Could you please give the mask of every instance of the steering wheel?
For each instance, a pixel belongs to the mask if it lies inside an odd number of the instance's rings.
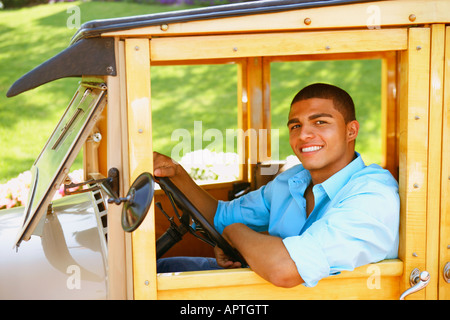
[[[160,208],[163,213],[164,213],[171,223],[171,225],[167,231],[157,240],[156,244],[157,258],[161,256],[176,243],[181,240],[182,236],[187,232],[194,234],[197,238],[201,238],[196,234],[196,230],[190,225],[190,221],[193,220],[197,229],[200,229],[202,233],[204,233],[207,239],[200,239],[213,246],[218,245],[230,259],[236,262],[240,262],[243,268],[248,265],[235,248],[233,248],[197,209],[190,201],[168,177],[158,177],[156,181],[169,198],[176,212],[175,204],[183,213],[181,217],[177,214],[180,223],[182,225],[178,226],[173,222],[173,218],[169,218],[165,212]]]

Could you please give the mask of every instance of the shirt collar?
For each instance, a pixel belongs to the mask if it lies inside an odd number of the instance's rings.
[[[355,173],[363,169],[365,165],[360,154],[355,152],[357,157],[345,167],[339,171],[322,183],[322,186],[330,199],[333,199],[336,195],[345,185]]]
[[[355,173],[359,171],[365,167],[365,165],[360,154],[356,152],[355,153],[357,157],[345,167],[339,171],[322,183],[317,185],[317,187],[321,185],[330,199],[330,200],[334,198],[338,192],[339,192]],[[303,194],[306,188],[309,184],[311,180],[311,176],[308,170],[304,169],[301,165],[299,167],[300,171],[290,178],[288,182],[290,186],[295,188]]]

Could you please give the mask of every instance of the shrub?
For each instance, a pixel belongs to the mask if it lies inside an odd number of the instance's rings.
[[[194,180],[199,181],[211,181],[218,182],[235,180],[239,178],[239,156],[235,153],[214,152],[207,149],[198,150],[185,154],[179,162]]]
[[[22,173],[16,178],[9,180],[6,184],[0,185],[0,209],[7,209],[26,205],[30,188],[31,180],[31,171],[27,171]],[[77,183],[83,181],[83,170],[79,169],[81,170],[76,170],[69,174],[70,179],[71,177],[72,182]],[[62,185],[54,196],[53,201],[64,196],[64,186]]]

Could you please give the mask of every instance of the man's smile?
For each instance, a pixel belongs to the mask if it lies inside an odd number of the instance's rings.
[[[301,152],[310,152],[317,151],[323,148],[323,146],[307,146],[309,147],[305,147],[301,148]]]

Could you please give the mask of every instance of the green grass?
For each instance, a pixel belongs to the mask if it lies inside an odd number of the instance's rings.
[[[5,98],[6,92],[15,80],[33,68],[66,48],[76,30],[67,28],[66,23],[71,14],[66,10],[75,5],[79,6],[81,14],[81,23],[98,19],[135,15],[188,8],[188,6],[169,7],[160,5],[145,5],[122,2],[74,2],[39,6],[14,10],[0,10],[0,184],[5,182],[30,168],[60,118],[77,87],[78,78],[61,79],[11,98]],[[236,81],[237,69],[236,65],[214,65],[210,66],[178,66],[152,67],[152,95],[154,148],[168,155],[180,141],[171,137],[175,129],[182,128],[189,130],[194,147],[194,121],[202,121],[202,133],[214,128],[221,130],[225,138],[225,130],[237,128],[237,115],[236,104],[237,98]],[[280,159],[284,158],[291,153],[288,143],[286,124],[289,105],[294,94],[303,86],[316,81],[333,83],[346,89],[353,96],[357,109],[357,116],[361,123],[360,135],[357,142],[357,148],[364,156],[366,162],[379,162],[381,149],[380,138],[380,76],[381,64],[379,60],[354,61],[335,61],[275,63],[271,67],[272,83],[272,127],[280,129]],[[81,168],[81,157],[78,157],[72,169]],[[203,148],[212,143],[203,139]]]
[[[232,64],[222,65],[176,66],[152,67],[152,106],[154,149],[169,156],[176,145],[185,144],[189,151],[194,151],[195,144],[201,143],[203,149],[212,144],[220,148],[207,148],[217,152],[228,150],[225,145],[226,129],[237,129],[237,66]],[[176,128],[189,131],[190,140],[184,140],[175,133],[172,138],[172,134]],[[222,137],[221,141],[215,141],[218,137],[212,137],[209,142],[208,135],[218,132],[214,129],[220,130]],[[194,132],[194,121],[201,121],[201,126],[197,125],[198,130]],[[228,148],[237,151],[230,143]],[[178,154],[173,157],[179,161]]]
[[[66,48],[76,30],[67,28],[67,21],[74,12],[66,10],[75,5],[79,6],[81,15],[81,23],[98,19],[136,15],[189,8],[189,6],[180,6],[172,7],[160,5],[146,5],[118,2],[74,2],[49,5],[42,5],[14,10],[0,10],[0,153],[0,183],[4,183],[24,171],[29,170],[59,120],[77,87],[79,79],[73,78],[61,79],[24,93],[12,98],[6,98],[6,92],[13,83],[24,74]],[[78,157],[73,168],[81,168],[81,157]]]
[[[152,68],[152,77],[154,136],[155,149],[170,155],[172,150],[180,141],[170,139],[174,129],[183,128],[189,131],[191,138],[190,146],[194,147],[194,121],[202,121],[204,135],[207,128],[217,128],[223,132],[223,142],[225,142],[225,129],[237,129],[237,111],[236,105],[237,97],[236,82],[237,68],[233,65],[215,65],[211,66],[177,66]],[[381,60],[343,60],[341,61],[312,61],[273,63],[271,67],[271,103],[272,129],[279,129],[279,159],[284,159],[292,153],[288,140],[287,119],[291,100],[300,88],[315,82],[324,82],[336,85],[346,90],[352,97],[355,103],[357,119],[362,123],[356,146],[357,151],[361,153],[366,163],[381,163],[381,128],[380,124],[381,114]],[[203,149],[212,142],[203,139]],[[226,151],[224,147],[220,151]]]

